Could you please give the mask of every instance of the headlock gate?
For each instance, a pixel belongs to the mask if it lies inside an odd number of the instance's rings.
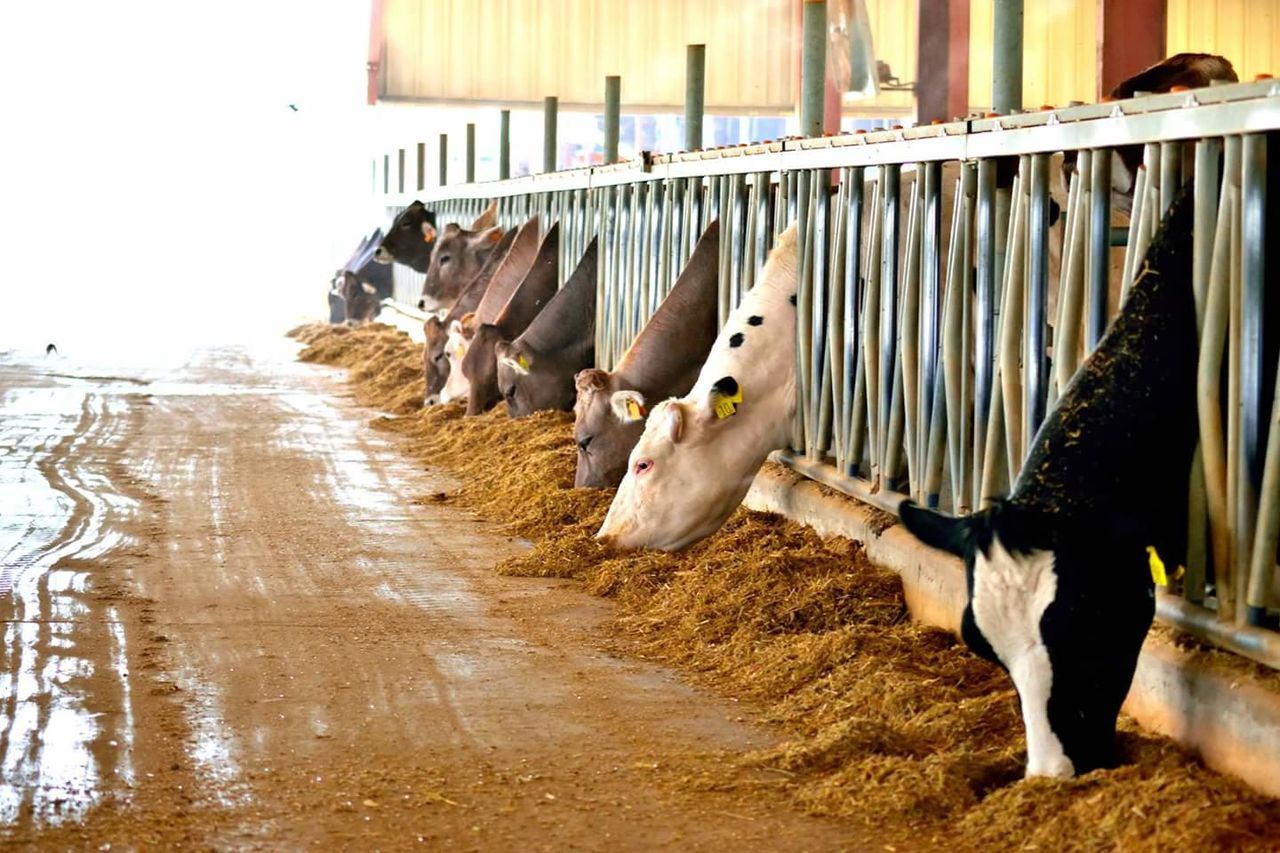
[[[510,228],[538,212],[544,229],[559,221],[562,284],[594,236],[600,238],[596,335],[597,367],[611,369],[668,292],[706,224],[720,219],[720,323],[754,282],[777,233],[796,222],[801,256],[797,320],[797,409],[790,448],[776,453],[781,462],[820,482],[892,512],[903,497],[963,514],[1008,491],[1019,472],[1037,428],[1118,309],[1166,210],[1187,180],[1194,196],[1193,280],[1201,344],[1197,385],[1201,440],[1188,489],[1191,523],[1188,563],[1158,600],[1159,618],[1248,657],[1280,669],[1280,634],[1273,629],[1280,591],[1276,560],[1280,531],[1280,438],[1276,364],[1280,327],[1263,319],[1280,311],[1280,264],[1268,264],[1268,239],[1280,239],[1280,82],[1268,80],[920,127],[649,157],[626,163],[386,196],[391,212],[418,197],[436,211],[439,223],[467,223],[496,198],[501,223]]]

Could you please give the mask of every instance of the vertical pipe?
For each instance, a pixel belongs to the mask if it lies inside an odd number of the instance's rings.
[[[383,194],[390,194],[390,154],[384,154],[383,161]]]
[[[543,172],[553,172],[557,170],[558,166],[557,135],[558,107],[558,98],[554,96],[547,96],[544,100],[544,153]]]
[[[406,151],[403,147],[398,150],[398,168],[397,177],[398,193],[403,194],[405,191],[405,181]]]
[[[972,503],[974,507],[981,508],[982,471],[985,459],[992,391],[994,343],[995,249],[996,220],[995,215],[996,165],[993,159],[980,160],[977,167],[976,238],[976,274],[974,320],[974,391],[975,395],[973,456],[974,464]]]
[[[503,108],[500,112],[499,145],[499,179],[504,180],[510,178],[510,125],[511,111]]]
[[[882,464],[888,455],[888,435],[893,393],[893,380],[895,357],[897,302],[896,298],[899,258],[900,194],[901,185],[899,164],[888,164],[882,167],[882,191],[883,209],[880,288],[880,332],[879,423],[877,427],[880,445],[879,453]],[[882,478],[891,479],[896,472],[882,470]]]
[[[1026,371],[1026,385],[1024,433],[1023,447],[1028,447],[1044,416],[1046,398],[1046,344],[1045,337],[1048,277],[1049,154],[1033,154],[1031,158],[1031,172],[1028,223],[1029,232],[1027,265],[1028,277],[1024,363]]]
[[[1023,0],[994,0],[993,17],[993,64],[992,103],[994,112],[1006,115],[1023,107],[1022,79],[1023,75]]]
[[[917,389],[916,449],[915,456],[923,470],[926,464],[930,429],[933,422],[932,411],[939,353],[939,327],[941,312],[941,297],[942,205],[941,162],[923,163],[924,194],[923,199],[923,228],[920,265],[919,353],[920,367]],[[923,474],[919,479],[923,483]]]
[[[1240,255],[1241,321],[1241,460],[1239,509],[1237,520],[1244,544],[1253,540],[1257,508],[1256,500],[1263,473],[1262,445],[1265,440],[1262,427],[1263,386],[1263,325],[1266,276],[1266,236],[1267,135],[1258,133],[1243,136],[1241,159],[1241,210],[1236,244]],[[1249,556],[1246,552],[1241,561],[1242,574],[1239,578],[1242,614],[1251,624],[1261,624],[1265,614],[1265,599],[1271,580],[1270,561],[1255,582],[1248,577]],[[1255,585],[1257,606],[1253,606]]]
[[[803,7],[803,40],[802,45],[800,133],[805,136],[817,137],[822,135],[824,127],[826,48],[827,37],[826,28],[826,0],[805,0]]]
[[[475,123],[466,123],[466,143],[465,178],[467,183],[473,183],[475,180]]]
[[[1157,220],[1162,219],[1174,200],[1181,183],[1182,160],[1182,143],[1178,141],[1161,142],[1159,197],[1159,216]]]
[[[1095,149],[1092,157],[1090,180],[1090,221],[1088,287],[1085,339],[1086,352],[1092,352],[1102,337],[1107,323],[1107,304],[1109,289],[1110,252],[1111,186],[1112,152],[1107,149]]]
[[[376,193],[377,181],[377,159],[373,158],[371,162],[371,191]]]
[[[685,105],[684,121],[685,131],[685,150],[696,150],[703,147],[703,123],[705,88],[705,44],[689,44],[687,49]]]
[[[447,185],[448,159],[448,137],[447,133],[440,133],[438,147],[438,168],[439,172],[438,179],[438,183],[441,187]]]
[[[855,167],[849,170],[847,178],[845,248],[846,262],[843,285],[845,290],[843,325],[848,341],[841,356],[844,360],[844,408],[836,415],[845,418],[844,430],[847,440],[842,473],[856,474],[860,461],[860,443],[855,431],[860,420],[857,414],[859,402],[856,386],[862,363],[860,352],[863,340],[859,330],[860,305],[859,300],[862,271],[861,256],[863,212],[864,167]]]
[[[417,178],[417,184],[416,188],[419,192],[425,189],[425,177],[426,145],[423,141],[416,144],[417,166],[416,172]]]
[[[618,162],[618,153],[620,122],[620,99],[621,77],[616,75],[605,76],[604,152],[604,163],[609,164]]]

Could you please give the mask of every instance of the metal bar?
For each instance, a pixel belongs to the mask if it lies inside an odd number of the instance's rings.
[[[1025,299],[1025,259],[1027,195],[1022,188],[1022,174],[1015,178],[1011,198],[1012,206],[1008,242],[1010,249],[1005,271],[1004,296],[1001,313],[1001,332],[999,352],[1007,457],[1007,467],[1010,477],[1014,478],[1021,465],[1023,457],[1023,393],[1021,377],[1019,344],[1022,336],[1023,310]]]
[[[1045,331],[1048,282],[1048,219],[1049,213],[1048,176],[1049,154],[1031,155],[1031,172],[1028,217],[1028,264],[1024,361],[1026,384],[1024,436],[1024,447],[1028,447],[1044,416],[1047,390],[1046,373],[1047,368]]]
[[[398,151],[397,188],[398,193],[403,194],[405,190],[406,150],[401,147]]]
[[[806,171],[797,176],[798,189],[797,242],[799,279],[797,291],[795,363],[796,403],[792,434],[791,446],[797,453],[808,453],[806,437],[808,424],[810,419],[809,402],[811,355],[808,344],[811,340],[813,289],[813,252],[811,246],[814,232],[812,194],[815,181],[813,174]]]
[[[438,184],[443,187],[447,185],[448,163],[448,137],[447,133],[440,133],[438,145]]]
[[[879,400],[880,420],[877,429],[880,442],[878,452],[883,465],[887,455],[888,422],[892,404],[894,354],[896,331],[896,289],[898,278],[900,210],[900,167],[894,163],[882,167],[882,210],[880,298],[880,355]],[[890,476],[894,473],[881,470],[882,477]]]
[[[901,294],[899,329],[900,353],[904,406],[903,414],[908,474],[908,492],[919,499],[921,473],[925,464],[919,449],[918,435],[922,432],[918,424],[920,408],[920,328],[921,324],[920,293],[920,280],[924,183],[918,178],[913,182],[908,215],[905,270]]]
[[[557,130],[558,118],[558,96],[546,96],[544,100],[544,113],[543,172],[555,172],[558,168]]]
[[[884,218],[881,209],[881,188],[885,182],[884,175],[887,167],[879,167],[879,175],[872,199],[866,263],[867,277],[864,289],[862,349],[863,354],[865,399],[867,412],[866,431],[867,454],[870,462],[869,478],[875,483],[879,479],[881,460],[879,451],[880,435],[880,376],[881,304],[882,298],[881,283],[882,269],[880,260],[882,248],[880,235]]]
[[[973,457],[974,465],[972,502],[977,508],[982,506],[981,493],[988,438],[992,392],[994,350],[995,248],[996,221],[995,217],[996,163],[990,159],[979,161],[977,168],[976,203],[976,271],[974,315],[974,425]]]
[[[618,161],[620,118],[621,77],[617,75],[605,76],[604,156],[604,162],[609,165]]]
[[[1182,162],[1182,143],[1174,141],[1161,143],[1159,194],[1159,218],[1163,218],[1172,204],[1174,199],[1181,184]]]
[[[916,446],[914,457],[920,465],[919,484],[923,489],[928,457],[929,431],[933,422],[932,411],[939,353],[939,326],[941,313],[942,189],[941,180],[942,168],[940,163],[925,163],[921,169],[924,181],[923,200],[923,227],[921,247],[919,345],[919,363],[917,391]]]
[[[1259,490],[1263,477],[1262,449],[1265,438],[1263,431],[1263,324],[1266,277],[1266,225],[1267,137],[1261,133],[1243,136],[1241,158],[1241,197],[1238,238],[1234,245],[1240,254],[1239,267],[1241,302],[1240,344],[1241,348],[1241,466],[1238,523],[1241,541],[1247,545],[1254,539]],[[1271,571],[1259,571],[1256,581],[1257,606],[1253,607],[1255,583],[1251,577],[1247,550],[1242,556],[1238,606],[1243,617],[1252,624],[1260,624],[1265,614],[1265,600],[1271,581]],[[1268,566],[1274,564],[1275,552],[1273,548]]]
[[[703,123],[705,88],[705,63],[706,53],[704,44],[691,44],[687,46],[684,124],[685,134],[685,150],[691,151],[703,148]]]
[[[383,194],[390,194],[390,154],[384,154],[383,159]]]
[[[826,0],[804,0],[802,15],[802,38],[800,132],[804,137],[820,137],[824,130],[827,24]]]
[[[1087,229],[1084,222],[1085,211],[1088,205],[1087,191],[1092,163],[1091,151],[1081,152],[1078,162],[1079,171],[1072,175],[1068,207],[1069,222],[1062,262],[1062,275],[1059,290],[1059,323],[1054,335],[1054,363],[1058,396],[1065,391],[1079,364],[1081,321],[1084,307],[1085,289],[1083,270]]]
[[[851,338],[843,348],[845,405],[837,414],[845,419],[844,431],[848,439],[844,456],[839,465],[841,473],[856,474],[860,465],[864,433],[865,406],[859,405],[859,386],[865,394],[865,379],[860,351],[865,339],[861,332],[861,279],[864,268],[861,254],[863,223],[864,170],[859,167],[847,170],[845,249],[846,262],[843,285],[845,293],[843,327],[848,330]]]
[[[417,179],[416,184],[416,188],[419,192],[425,189],[425,177],[426,145],[423,141],[416,144],[416,153],[417,157],[416,162],[417,166],[416,173]]]

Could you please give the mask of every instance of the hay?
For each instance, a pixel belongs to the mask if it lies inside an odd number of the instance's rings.
[[[718,534],[680,554],[611,551],[593,540],[613,492],[572,488],[575,460],[570,415],[550,412],[510,421],[503,407],[477,418],[465,418],[460,403],[374,421],[377,428],[405,436],[423,461],[451,470],[463,484],[455,494],[426,496],[422,500],[458,502],[532,540],[533,550],[498,566],[506,574],[576,578],[590,591],[617,601],[616,629],[636,653],[680,667],[724,692],[754,700],[788,734],[785,744],[744,757],[745,763],[784,774],[795,796],[808,810],[870,825],[909,830],[913,838],[957,849],[1274,849],[1280,836],[1280,803],[1207,769],[1169,740],[1141,733],[1126,719],[1120,742],[1128,763],[1067,782],[1022,779],[1025,754],[1016,695],[1003,671],[971,655],[952,635],[908,620],[898,577],[869,563],[857,542],[829,540],[779,517],[740,509]],[[420,348],[375,326],[346,331],[300,333],[311,359],[351,366],[354,387],[385,408],[393,391],[386,377]]]

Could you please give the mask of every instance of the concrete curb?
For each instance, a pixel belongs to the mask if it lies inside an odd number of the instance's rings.
[[[1152,633],[1145,642],[1124,710],[1146,729],[1171,737],[1197,754],[1209,767],[1238,777],[1264,793],[1280,798],[1280,695],[1246,676],[1235,676],[1207,668],[1187,653]],[[886,514],[771,462],[757,476],[744,502],[749,508],[776,513],[813,527],[821,536],[842,536],[862,542],[870,559],[902,576],[905,597],[912,616],[919,621],[957,632],[967,596],[962,561],[923,545]]]

